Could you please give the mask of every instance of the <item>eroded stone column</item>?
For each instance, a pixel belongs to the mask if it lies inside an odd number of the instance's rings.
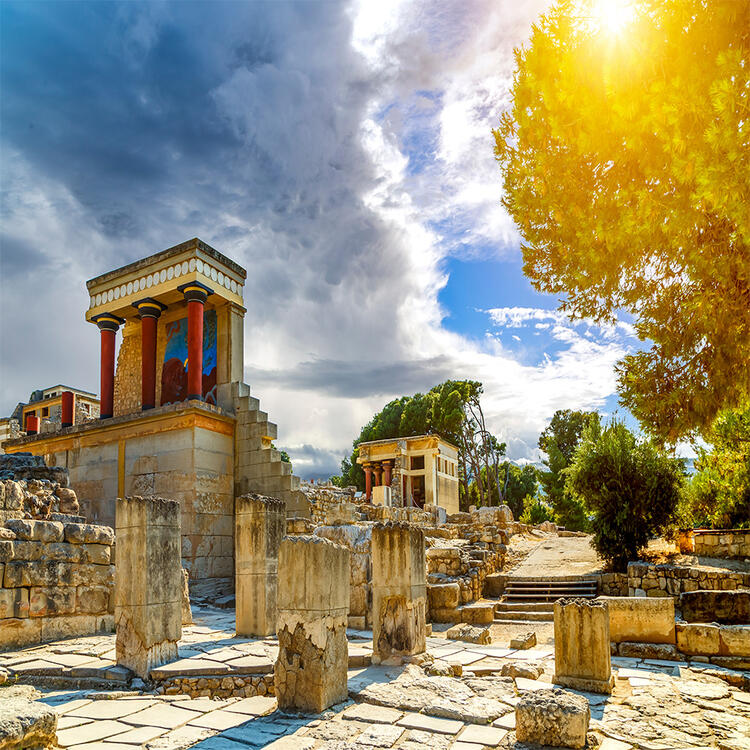
[[[182,606],[182,588],[180,506],[177,501],[135,496],[117,499],[116,512],[115,617],[117,663],[130,669],[144,679],[153,668],[178,658],[177,644],[181,636]]]
[[[377,663],[385,660],[424,652],[426,644],[426,570],[424,532],[419,528],[409,523],[377,523],[372,530],[373,654],[373,662]]]
[[[274,682],[279,708],[318,713],[347,698],[348,646],[346,636],[347,617],[349,606],[350,550],[323,538],[305,535],[284,538],[280,546],[277,600],[278,611],[277,626],[279,653],[274,672]]]
[[[236,595],[236,631],[239,636],[267,636],[276,633],[278,564],[279,549],[286,528],[286,505],[282,500],[255,494],[249,494],[237,498],[235,502],[235,573]]]
[[[554,683],[575,689],[608,694],[612,692],[614,681],[611,671],[609,616],[607,604],[602,600],[575,599],[559,599],[554,606],[555,675],[553,679]]]

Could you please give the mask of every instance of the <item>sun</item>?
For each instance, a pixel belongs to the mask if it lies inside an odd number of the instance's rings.
[[[633,19],[635,12],[633,2],[626,0],[592,0],[591,7],[591,12],[592,20],[598,28],[614,35],[621,33],[629,24]]]

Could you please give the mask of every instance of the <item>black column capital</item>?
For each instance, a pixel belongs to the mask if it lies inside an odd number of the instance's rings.
[[[138,310],[140,318],[151,317],[158,319],[163,311],[167,310],[167,306],[152,298],[148,297],[131,304],[132,306]]]
[[[213,290],[201,283],[196,281],[191,281],[177,287],[180,292],[182,292],[186,301],[197,301],[204,303],[209,295],[213,294]]]
[[[100,330],[108,330],[116,333],[121,325],[125,323],[125,319],[110,313],[102,313],[90,318],[96,324]]]

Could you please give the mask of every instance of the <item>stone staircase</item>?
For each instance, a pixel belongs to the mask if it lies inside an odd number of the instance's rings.
[[[272,446],[272,441],[277,439],[277,425],[268,419],[268,414],[260,409],[260,400],[250,395],[250,387],[243,383],[233,383],[232,388],[232,397],[237,424],[235,434],[235,496],[253,492],[278,498],[286,502],[288,517],[305,517],[309,515],[309,505],[306,497],[300,489],[300,478],[292,474],[292,464],[281,460],[281,453]]]
[[[594,578],[576,577],[550,578],[507,578],[502,600],[495,605],[495,623],[511,622],[535,623],[553,621],[554,602],[560,598],[571,597],[593,598],[597,596],[598,580]]]

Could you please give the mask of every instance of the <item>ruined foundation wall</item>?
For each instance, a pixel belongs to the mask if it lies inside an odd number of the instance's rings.
[[[633,562],[628,565],[628,595],[655,597],[673,596],[678,607],[680,593],[701,590],[736,590],[750,587],[750,574],[725,570],[712,570],[700,567],[668,565],[656,565],[645,563]]]
[[[694,551],[696,555],[711,557],[744,559],[750,557],[750,530],[714,530],[710,531],[698,530],[693,532]]]
[[[111,528],[86,524],[28,520],[10,520],[0,532],[0,651],[21,647],[71,636],[113,631],[113,597],[114,571],[112,551],[114,533]]]

